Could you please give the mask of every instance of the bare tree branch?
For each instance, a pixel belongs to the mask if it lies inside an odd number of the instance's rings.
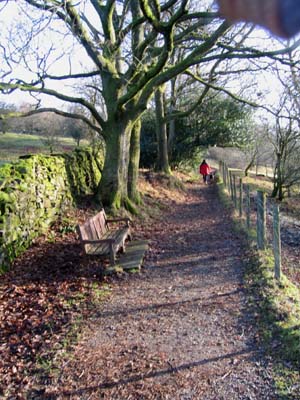
[[[95,107],[86,100],[82,98],[78,97],[69,96],[57,91],[43,87],[36,87],[29,84],[21,83],[8,83],[0,82],[0,92],[11,91],[18,89],[22,91],[45,94],[55,97],[66,102],[80,104],[89,110],[94,118],[101,124],[99,125],[104,125],[104,121],[98,112]]]
[[[49,112],[54,113],[61,116],[69,118],[71,118],[83,121],[86,124],[101,135],[102,135],[103,131],[100,127],[92,123],[88,118],[81,114],[73,113],[66,112],[55,108],[49,107],[48,108],[44,108],[36,109],[24,112],[16,111],[11,111],[4,114],[0,114],[0,120],[3,120],[13,118],[21,118],[39,114]]]

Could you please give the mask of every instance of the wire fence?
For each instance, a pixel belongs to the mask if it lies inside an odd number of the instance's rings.
[[[282,267],[281,254],[280,212],[278,205],[267,202],[266,192],[258,190],[254,193],[251,192],[249,185],[243,183],[243,179],[238,171],[233,171],[229,169],[225,162],[220,161],[219,170],[223,183],[233,203],[235,209],[238,213],[240,218],[245,224],[248,231],[255,229],[256,242],[258,250],[265,250],[271,244],[274,256],[274,275],[277,280],[280,280]]]

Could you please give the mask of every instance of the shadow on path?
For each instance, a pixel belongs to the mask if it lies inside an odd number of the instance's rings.
[[[172,204],[164,214],[159,223],[154,220],[152,225],[145,227],[145,231],[152,240],[143,271],[140,275],[132,275],[114,283],[110,300],[105,302],[98,311],[97,318],[90,325],[55,383],[43,394],[54,398],[127,400],[162,399],[183,400],[233,400],[276,399],[268,363],[255,341],[254,321],[247,311],[247,299],[243,290],[244,256],[241,242],[234,231],[230,217],[219,202],[216,185],[198,187],[190,184],[187,191],[185,203]]]
[[[249,352],[243,351],[227,354],[220,356],[201,360],[176,366],[171,366],[171,364],[169,369],[155,371],[145,374],[136,375],[126,379],[120,379],[119,381],[109,382],[89,387],[80,388],[72,392],[64,391],[62,396],[82,395],[89,392],[93,392],[99,389],[105,389],[114,388],[119,386],[123,386],[128,384],[151,378],[161,377],[162,376],[180,372],[180,371],[189,370],[196,367],[202,366],[206,364],[218,362],[225,359],[231,359],[240,355],[245,355]]]

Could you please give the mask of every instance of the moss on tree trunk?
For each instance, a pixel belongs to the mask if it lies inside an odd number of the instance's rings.
[[[141,123],[140,119],[134,124],[131,135],[130,148],[130,155],[128,173],[128,195],[130,199],[136,204],[140,204],[140,196],[138,190],[138,174],[139,170],[140,150],[140,143]]]
[[[164,86],[160,86],[155,93],[156,117],[156,130],[158,149],[157,162],[156,169],[161,172],[163,172],[167,174],[171,174],[171,170],[169,165],[168,152],[167,125],[166,127],[164,105]]]
[[[118,209],[128,202],[128,173],[129,159],[130,139],[133,123],[127,120],[120,120],[120,121],[107,124],[106,131],[106,156],[101,180],[97,192],[97,198],[103,205],[112,209]]]

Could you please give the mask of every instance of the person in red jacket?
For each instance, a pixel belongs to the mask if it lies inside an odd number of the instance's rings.
[[[204,159],[199,168],[199,172],[203,177],[203,182],[207,184],[208,182],[208,180],[207,179],[211,172],[211,169],[206,161]]]

